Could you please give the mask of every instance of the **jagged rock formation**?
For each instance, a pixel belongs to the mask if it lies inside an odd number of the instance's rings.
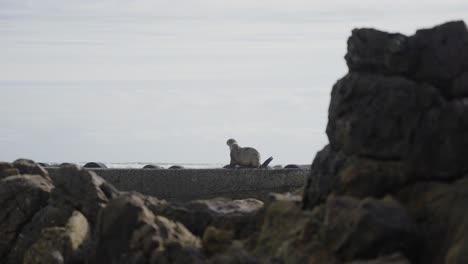
[[[392,196],[405,210],[415,222],[418,232],[414,237],[421,236],[413,249],[403,254],[415,263],[463,263],[468,261],[468,241],[467,216],[456,207],[468,201],[468,195],[458,191],[465,187],[468,170],[468,60],[468,29],[463,21],[455,21],[429,29],[418,30],[415,35],[409,37],[399,34],[392,34],[372,29],[355,29],[348,41],[348,52],[345,58],[350,72],[335,84],[332,91],[327,132],[330,144],[318,153],[313,163],[304,196],[304,208],[311,209],[325,202],[330,203],[330,195],[351,196],[357,198]]]

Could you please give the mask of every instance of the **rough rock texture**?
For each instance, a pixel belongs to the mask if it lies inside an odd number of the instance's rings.
[[[89,225],[84,215],[77,211],[74,211],[67,223],[64,227],[53,227],[42,229],[41,234],[35,242],[25,253],[23,263],[48,263],[62,259],[63,263],[76,263],[84,259],[83,255],[84,245],[88,240],[90,229]]]
[[[454,21],[429,29],[418,30],[413,36],[382,32],[374,29],[355,29],[348,41],[348,52],[345,56],[350,72],[334,85],[329,110],[327,133],[330,142],[314,159],[303,197],[303,209],[314,210],[326,206],[326,219],[330,219],[334,232],[322,232],[324,244],[338,260],[353,263],[464,263],[468,261],[468,216],[462,208],[467,203],[468,161],[468,30],[463,21]]]
[[[111,200],[107,206],[101,210],[97,224],[96,236],[97,242],[95,256],[95,263],[196,263],[201,261],[200,246],[200,240],[194,236],[181,224],[170,220],[161,216],[156,216],[144,205],[144,201],[137,196],[129,194],[121,196]]]
[[[59,207],[62,206],[68,206],[76,209],[82,212],[90,222],[95,223],[99,210],[104,207],[107,202],[112,198],[118,196],[118,191],[111,185],[105,181],[95,173],[91,171],[88,171],[77,166],[68,166],[60,168],[60,176],[54,177],[53,182],[56,187],[52,193],[52,202]]]
[[[233,200],[222,198],[216,198],[209,200],[197,200],[182,204],[170,204],[160,207],[149,206],[150,209],[157,214],[162,215],[180,222],[184,224],[188,229],[196,235],[202,236],[207,227],[211,226],[222,229],[232,230],[235,238],[244,238],[250,235],[255,231],[260,220],[258,214],[263,207],[263,202],[255,199]]]
[[[15,243],[23,238],[19,234],[24,226],[33,218],[36,213],[46,206],[53,186],[50,181],[39,175],[24,175],[20,176],[11,176],[0,180],[0,212],[0,263],[4,260]]]

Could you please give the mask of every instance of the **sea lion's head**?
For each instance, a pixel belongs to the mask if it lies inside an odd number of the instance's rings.
[[[226,140],[226,145],[228,145],[230,147],[235,144],[237,144],[237,141],[235,139],[231,138],[230,139],[229,138],[227,142]]]

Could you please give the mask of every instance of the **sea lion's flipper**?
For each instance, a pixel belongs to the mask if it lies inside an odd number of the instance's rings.
[[[265,160],[261,166],[261,168],[266,168],[273,159],[273,157],[270,157],[266,160]]]

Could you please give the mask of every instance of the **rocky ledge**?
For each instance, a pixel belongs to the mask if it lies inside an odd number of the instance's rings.
[[[410,263],[468,263],[468,174],[468,79],[468,33],[465,23],[458,21],[419,31],[413,36],[382,32],[374,29],[355,29],[348,41],[347,61],[350,72],[333,86],[327,131],[330,142],[314,159],[303,195],[273,194],[266,204],[254,199],[234,200],[220,198],[179,203],[172,203],[139,193],[119,191],[94,172],[74,166],[63,166],[60,173],[68,177],[49,177],[48,172],[31,160],[0,163],[0,263],[265,263],[405,264]]]

